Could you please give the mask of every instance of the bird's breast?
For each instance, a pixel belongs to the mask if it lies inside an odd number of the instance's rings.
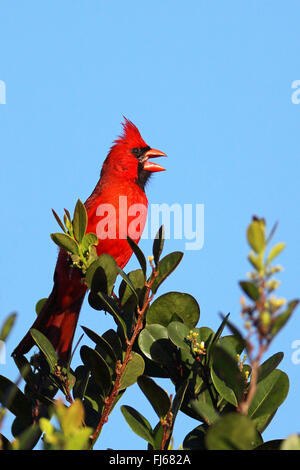
[[[98,256],[103,253],[107,253],[113,256],[121,268],[127,263],[132,253],[132,251],[127,241],[127,235],[138,244],[144,229],[147,217],[147,209],[148,203],[147,198],[143,190],[135,184],[128,184],[124,185],[120,183],[103,188],[96,197],[91,196],[86,203],[88,218],[88,224],[87,231],[95,233],[99,240],[97,251]]]

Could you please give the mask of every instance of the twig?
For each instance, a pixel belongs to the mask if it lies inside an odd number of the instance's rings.
[[[252,369],[251,374],[251,378],[248,392],[246,396],[246,399],[240,403],[238,407],[238,411],[243,414],[246,415],[248,414],[248,411],[257,389],[258,370],[260,363],[261,358],[265,351],[268,347],[268,345],[261,343],[260,346],[257,356],[254,360],[250,360],[251,367]]]
[[[237,409],[241,414],[247,415],[248,411],[257,389],[258,370],[259,368],[261,359],[264,353],[269,347],[270,340],[263,330],[260,329],[258,321],[253,318],[252,321],[256,328],[258,336],[259,346],[257,354],[255,358],[252,358],[252,354],[255,347],[251,341],[251,336],[253,332],[250,329],[249,335],[246,341],[246,349],[250,364],[251,368],[251,377],[249,387],[244,399],[238,405]],[[251,315],[253,315],[254,310],[257,310],[259,319],[265,307],[264,306],[267,300],[267,297],[265,293],[265,279],[262,279],[259,288],[260,292],[260,296],[253,309]]]
[[[136,338],[143,327],[143,319],[147,308],[153,298],[153,294],[150,295],[151,289],[154,282],[158,274],[158,270],[153,267],[152,266],[153,274],[150,282],[145,282],[146,291],[144,303],[141,309],[137,305],[137,321],[130,339],[131,340],[127,340],[127,348],[125,353],[125,357],[123,363],[119,361],[117,362],[116,371],[116,379],[110,396],[105,399],[105,404],[103,412],[99,423],[93,434],[90,436],[91,449],[99,436],[104,425],[107,421],[109,415],[111,411],[116,398],[119,392],[121,379],[125,369],[128,363],[132,357],[131,352]]]

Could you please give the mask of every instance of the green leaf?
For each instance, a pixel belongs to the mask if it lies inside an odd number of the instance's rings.
[[[278,334],[278,333],[288,321],[299,302],[299,300],[295,300],[290,302],[289,302],[285,311],[280,314],[278,314],[274,320],[274,321],[271,328],[271,336],[273,337]]]
[[[221,313],[221,317],[223,318],[223,321],[226,320],[226,324],[229,329],[233,334],[240,345],[244,345],[245,343],[245,341],[242,334],[239,329],[228,320],[229,313],[225,318]]]
[[[97,293],[100,291],[105,293],[111,295],[118,272],[118,266],[115,260],[111,255],[107,254],[102,254],[91,264],[87,270],[85,277],[85,281],[89,289]]]
[[[220,338],[217,344],[225,349],[229,352],[234,360],[235,362],[237,359],[237,354],[239,354],[240,355],[245,348],[245,341],[235,335],[228,335]]]
[[[139,296],[135,288],[135,287],[130,278],[121,268],[117,267],[118,271],[118,272],[129,288],[130,290],[134,295],[137,301],[138,303],[139,301]]]
[[[300,435],[296,434],[292,434],[285,440],[281,443],[280,450],[289,450],[291,451],[300,450]]]
[[[90,246],[94,246],[98,245],[99,241],[97,235],[93,233],[86,233],[83,237],[81,243],[82,249],[84,254],[87,250],[88,250]]]
[[[145,369],[144,374],[150,376],[154,378],[167,378],[169,377],[169,373],[161,363],[155,362],[144,355],[143,358],[145,362]]]
[[[16,313],[12,313],[7,317],[2,326],[0,333],[0,341],[5,341],[7,338],[9,334],[15,323],[16,318],[17,314]]]
[[[53,233],[50,235],[52,240],[61,248],[70,253],[77,255],[79,254],[78,247],[78,245],[75,240],[72,239],[70,235],[63,233]]]
[[[259,294],[259,290],[255,283],[247,281],[240,281],[239,284],[242,289],[247,296],[251,299],[255,301],[257,301],[258,300],[260,296]]]
[[[199,328],[195,328],[191,330],[198,332],[198,340],[203,341],[206,343],[210,342],[212,339],[215,333],[214,332],[211,328],[205,327],[201,327]]]
[[[218,341],[221,336],[222,333],[225,327],[228,323],[228,319],[230,314],[229,313],[224,317],[221,313],[222,320],[221,324],[215,334],[212,339],[211,344],[212,345]]]
[[[191,400],[190,405],[192,410],[196,413],[201,417],[203,421],[210,425],[216,421],[219,417],[219,413],[210,404],[198,399],[199,400]]]
[[[289,380],[287,375],[279,369],[275,369],[257,384],[257,389],[248,411],[248,415],[256,425],[258,431],[263,431],[265,422],[268,417],[277,410],[277,409],[283,402],[288,394],[289,386]]]
[[[225,381],[220,378],[213,368],[211,371],[211,376],[213,384],[220,396],[235,407],[239,406],[238,405],[237,399],[234,392],[231,387],[228,386]]]
[[[235,406],[240,402],[244,391],[244,384],[242,375],[238,367],[236,358],[226,348],[216,345],[213,350],[213,358],[211,372],[213,383],[219,394],[227,401]]]
[[[114,371],[117,359],[117,358],[115,353],[111,346],[103,337],[98,335],[98,334],[86,327],[82,326],[82,328],[86,334],[96,345],[96,350],[103,358],[113,369]]]
[[[173,426],[174,428],[174,423],[177,415],[182,406],[189,383],[189,381],[188,380],[184,380],[176,390],[176,394],[174,398],[172,404],[173,422]]]
[[[101,343],[102,339],[100,335],[99,335],[95,332],[87,327],[81,325],[81,327],[88,337],[97,345],[99,343]]]
[[[140,265],[143,272],[146,277],[146,275],[147,265],[145,257],[142,251],[134,240],[133,240],[128,236],[127,235],[127,240]]]
[[[76,381],[72,391],[74,399],[75,398],[83,399],[83,396],[84,398],[87,387],[89,381],[90,373],[89,367],[82,365],[81,365],[76,368],[74,373],[75,375]]]
[[[186,339],[190,332],[190,328],[186,325],[183,323],[179,321],[172,321],[167,327],[167,329],[170,340],[178,347],[187,351],[190,351],[190,347]]]
[[[90,443],[89,439],[94,429],[87,427],[75,431],[75,433],[68,437],[68,438],[65,445],[64,450],[88,450]]]
[[[42,298],[36,303],[35,310],[37,315],[39,315],[39,314],[43,307],[45,303],[48,299],[46,298]]]
[[[82,403],[79,399],[75,399],[73,403],[67,408],[63,408],[59,410],[59,419],[62,430],[65,436],[69,436],[73,434],[77,429],[81,428],[84,417],[84,409]]]
[[[197,343],[205,342],[205,347],[214,335],[214,331],[206,327],[194,328],[190,328],[183,323],[178,321],[174,321],[169,324],[167,328],[169,337],[173,344],[174,344],[181,349],[190,352],[190,347],[189,342],[186,338],[190,335],[190,331],[197,333]]]
[[[41,351],[45,356],[48,363],[50,367],[51,371],[54,371],[56,366],[58,362],[58,358],[54,348],[51,343],[45,335],[38,330],[36,329],[31,328],[30,333],[35,342]]]
[[[128,274],[128,277],[131,282],[130,286],[123,280],[120,285],[119,292],[119,298],[123,306],[128,303],[132,310],[134,310],[137,303],[136,294],[137,293],[139,299],[141,294],[141,293],[144,288],[145,284],[145,276],[141,268],[136,270],[132,271]],[[133,286],[135,292],[133,295],[132,286]]]
[[[84,418],[88,418],[88,421],[85,422],[89,426],[96,427],[99,421],[99,414],[101,414],[103,410],[104,404],[104,399],[105,395],[101,388],[98,385],[92,376],[90,377],[85,390],[84,395],[83,403],[87,411],[89,407],[89,411]],[[96,417],[94,412],[97,413]]]
[[[166,328],[161,325],[157,324],[153,324],[142,330],[138,338],[138,343],[141,350],[149,359],[152,359],[152,355],[154,350],[155,350],[157,356],[164,353],[164,347],[168,339],[168,333]]]
[[[121,315],[115,301],[102,292],[98,292],[97,296],[101,299],[102,303],[102,308],[105,307],[105,310],[109,312],[113,317],[118,326],[120,327],[123,332],[125,338],[127,338],[127,328],[126,324],[122,318]],[[88,298],[91,305],[95,308],[95,304],[92,301],[93,292],[90,292],[89,296]]]
[[[169,323],[174,320],[180,319],[189,327],[195,327],[200,317],[200,309],[198,303],[190,294],[177,292],[169,292],[157,298],[151,305],[147,313],[146,318],[147,324],[160,324],[167,327]]]
[[[126,421],[132,430],[134,432],[140,437],[147,441],[154,447],[154,443],[153,432],[151,426],[147,419],[135,409],[126,405],[121,406],[121,411]]]
[[[138,340],[139,347],[146,357],[151,360],[160,365],[167,369],[169,375],[167,376],[177,377],[178,373],[178,369],[175,358],[176,354],[176,349],[175,347],[168,338],[167,329],[158,324],[153,324],[141,331]],[[156,376],[161,376],[166,377],[164,368],[163,371],[163,375],[160,374]],[[147,371],[152,370],[148,363],[147,365]],[[159,370],[154,367],[154,375]]]
[[[209,450],[249,450],[253,449],[262,443],[262,440],[250,418],[241,414],[235,413],[228,413],[218,420],[211,426],[209,428],[205,438],[206,445]]]
[[[154,447],[149,444],[148,450],[161,450],[162,442],[163,442],[164,428],[161,423],[160,420],[155,427],[153,431]]]
[[[164,281],[176,268],[179,264],[182,259],[184,253],[177,251],[167,255],[162,259],[159,262],[159,271],[157,276],[155,280],[152,285],[152,293],[156,293],[159,287]],[[153,275],[153,273],[150,277],[149,282],[151,282]]]
[[[262,415],[260,417],[259,416],[255,422],[256,429],[261,433],[263,433],[265,430],[267,428],[274,417],[277,411],[276,409],[274,412],[270,414]]]
[[[79,198],[78,198],[75,208],[73,218],[73,228],[75,237],[79,244],[82,240],[87,228],[87,224],[88,220],[86,208]]]
[[[89,369],[91,372],[92,376],[97,384],[103,392],[104,396],[108,396],[112,383],[111,376],[109,367],[102,357],[96,351],[92,349],[87,346],[82,346],[80,351],[80,355],[83,362]]]
[[[192,382],[189,382],[193,388],[189,388],[189,393],[186,398],[182,406],[182,412],[186,414],[192,418],[200,421],[204,421],[204,416],[200,413],[201,405],[198,411],[197,407],[197,401],[205,404],[210,405],[211,409],[215,407],[215,403],[213,402],[213,398],[216,397],[217,392],[215,390],[214,386],[210,382],[210,392],[208,389],[202,378],[199,375],[194,378],[192,376]]]
[[[207,425],[201,425],[199,426],[198,426],[188,433],[184,439],[183,444],[183,450],[206,450],[205,441],[205,437],[207,430]]]
[[[0,402],[4,408],[6,408],[13,414],[21,419],[23,424],[27,425],[31,424],[32,420],[32,408],[31,403],[28,399],[20,390],[16,385],[4,376],[0,376]]]
[[[273,440],[264,442],[262,444],[255,448],[255,451],[260,450],[279,450],[280,448],[280,446],[283,441],[280,439],[275,439]]]
[[[267,263],[269,263],[282,252],[286,245],[284,242],[280,242],[273,246],[270,251],[267,258]]]
[[[4,435],[0,433],[0,450],[4,450],[5,451],[9,450],[13,450],[10,442]]]
[[[31,387],[33,390],[36,384],[36,376],[33,372],[30,365],[29,361],[24,357],[26,356],[18,355],[14,357],[14,361],[19,370],[22,377]]]
[[[266,243],[265,236],[264,223],[260,220],[254,220],[249,226],[247,230],[247,236],[248,242],[252,249],[257,253],[261,253],[265,249]]]
[[[263,269],[264,264],[263,260],[263,256],[261,254],[256,256],[255,256],[253,252],[252,252],[248,255],[248,259],[254,268],[259,271],[262,269]]]
[[[141,389],[151,404],[159,418],[164,418],[170,409],[171,407],[171,402],[168,393],[159,386],[148,376],[143,375],[138,378],[138,384]]]
[[[278,352],[266,360],[258,369],[258,375],[257,382],[259,382],[269,375],[280,363],[285,355],[281,352]]]
[[[127,364],[123,373],[120,380],[120,390],[124,389],[137,382],[138,377],[144,373],[145,364],[143,359],[142,356],[135,352],[131,353],[132,358]]]
[[[32,450],[38,442],[40,438],[42,433],[38,424],[32,424],[32,425],[26,428],[25,429],[20,435],[18,435],[17,439],[14,443],[14,447],[12,448],[19,450]]]
[[[69,211],[65,208],[64,209],[65,214],[67,218],[71,223],[71,216]]]
[[[156,266],[158,265],[161,254],[163,249],[164,243],[164,239],[165,233],[163,224],[159,229],[155,237],[153,244],[153,251],[154,261]]]
[[[121,340],[118,334],[112,329],[110,329],[103,333],[102,337],[105,340],[109,343],[113,350],[118,360],[122,360],[122,345]]]

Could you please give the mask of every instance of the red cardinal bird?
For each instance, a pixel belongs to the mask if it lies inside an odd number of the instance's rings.
[[[99,241],[97,248],[98,256],[104,253],[112,255],[122,270],[132,256],[132,251],[126,239],[127,234],[137,242],[140,238],[146,221],[148,201],[144,191],[146,183],[153,172],[164,171],[163,167],[147,160],[151,158],[165,156],[164,152],[150,148],[143,140],[136,126],[125,118],[123,135],[116,140],[103,164],[99,181],[91,195],[85,203],[88,217],[88,223],[87,232],[92,232],[97,234]],[[80,269],[71,267],[69,256],[64,250],[60,249],[54,275],[54,285],[50,295],[32,326],[40,331],[50,340],[58,355],[59,363],[66,363],[70,358],[73,339],[80,311],[87,289],[81,280],[82,275]],[[101,222],[105,214],[105,209],[113,206],[115,213],[115,226],[112,231],[116,233],[116,237],[110,238],[106,235],[110,232],[103,233],[105,226]],[[12,356],[26,354],[35,344],[29,331],[14,351]],[[145,208],[141,213],[139,219],[139,230],[134,234],[127,232],[134,217],[130,213],[130,208],[137,204]],[[121,212],[119,207],[120,197],[126,197],[128,214]],[[124,231],[124,225],[126,233],[119,234],[119,232]]]

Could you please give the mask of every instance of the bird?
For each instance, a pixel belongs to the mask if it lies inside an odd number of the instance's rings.
[[[114,141],[102,166],[99,179],[93,191],[84,204],[86,209],[88,218],[87,233],[93,232],[98,236],[97,256],[106,253],[113,256],[118,266],[122,269],[126,266],[132,254],[132,250],[127,240],[127,234],[138,244],[146,222],[148,202],[145,192],[145,187],[153,173],[166,170],[161,166],[148,158],[165,157],[165,153],[151,147],[145,143],[137,127],[129,120],[123,116],[123,133]],[[68,364],[71,358],[73,340],[80,312],[88,288],[82,280],[82,271],[77,267],[72,267],[69,254],[61,248],[59,252],[53,278],[53,288],[32,326],[44,334],[51,343],[57,354],[59,364]],[[29,330],[11,355],[16,358],[29,352],[35,343]],[[110,206],[115,210],[115,236],[110,236],[105,223],[101,223],[107,216],[107,210]],[[138,229],[129,234],[130,225],[134,219],[134,214],[129,215],[132,207],[145,209],[140,211]],[[120,210],[120,200],[126,200],[128,211]]]

